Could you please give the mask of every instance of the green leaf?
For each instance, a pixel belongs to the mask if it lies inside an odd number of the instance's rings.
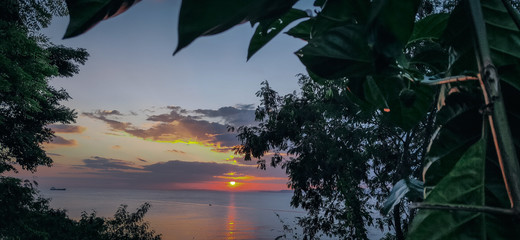
[[[178,44],[174,54],[193,42],[197,37],[217,34],[227,30],[238,24],[249,21],[253,24],[259,21],[278,18],[290,10],[296,0],[279,1],[275,0],[258,0],[254,1],[232,0],[222,0],[218,1],[210,0],[200,0],[196,1],[190,0],[183,0],[181,7],[178,28]]]
[[[402,49],[408,41],[414,28],[415,17],[421,1],[417,0],[410,0],[406,1],[398,0],[379,0],[372,3],[373,7],[371,8],[369,20],[369,29],[373,44],[375,50],[380,53],[388,57],[396,57],[402,54]]]
[[[70,21],[65,34],[63,38],[70,38],[81,34],[85,32],[101,21],[107,18],[116,16],[125,11],[141,0],[66,0],[66,1],[70,16]]]
[[[365,0],[346,0],[338,1],[328,0],[323,9],[320,13],[320,16],[333,21],[340,22],[345,22],[349,21],[353,19],[359,23],[365,23],[368,15],[369,7],[370,2]]]
[[[250,42],[249,46],[247,59],[249,60],[253,55],[273,38],[279,33],[288,25],[294,21],[308,16],[306,12],[301,10],[296,9],[292,9],[281,17],[270,22],[270,24],[265,24],[262,22],[259,24]]]
[[[321,36],[313,39],[303,48],[296,52],[296,54],[308,69],[321,77],[332,79],[351,76],[366,76],[367,72],[371,71],[371,52],[366,40],[362,27],[350,24],[335,28],[325,33]]]
[[[493,62],[498,69],[502,80],[507,82],[511,85],[520,90],[520,79],[517,77],[520,72],[520,32],[512,17],[507,10],[502,1],[498,0],[490,0],[482,3],[482,9],[486,24],[486,29],[488,37],[488,43],[491,51],[491,55]],[[518,15],[517,11],[514,12]]]
[[[441,37],[447,25],[448,21],[450,15],[446,13],[436,14],[430,15],[416,22],[414,26],[412,34],[408,40],[408,44],[416,41],[438,39]]]
[[[484,182],[485,176],[485,171],[486,139],[483,138],[468,149],[450,172],[437,185],[425,199],[424,203],[458,204],[480,206],[486,205],[484,196],[485,186]],[[412,224],[409,232],[408,239],[484,239],[487,237],[486,232],[486,217],[484,213],[478,213],[458,211],[434,210],[419,210],[419,211]]]
[[[366,100],[372,104],[372,105],[381,110],[382,109],[388,109],[389,107],[385,96],[372,76],[367,76],[366,80],[364,83],[364,93]],[[387,93],[387,91],[384,92]]]
[[[422,199],[423,197],[423,182],[415,179],[400,179],[394,186],[391,191],[389,196],[383,204],[383,207],[380,212],[384,215],[388,214],[394,207],[396,205],[405,197],[411,200]]]
[[[476,92],[463,92],[454,92],[446,97],[445,104],[437,115],[437,125],[442,126],[436,135],[434,135],[430,149],[426,157],[426,165],[424,169],[425,175],[424,183],[427,193],[431,187],[436,185],[444,176],[450,172],[467,148],[476,142],[479,138],[481,134],[482,124],[482,116],[478,111],[481,105],[479,99],[475,97]]]
[[[303,21],[298,24],[292,28],[288,31],[285,33],[296,38],[298,38],[302,39],[306,41],[309,41],[311,37],[311,30],[314,23],[315,19],[310,19]]]

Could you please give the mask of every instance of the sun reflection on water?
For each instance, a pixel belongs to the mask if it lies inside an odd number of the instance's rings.
[[[231,240],[236,239],[236,225],[235,227],[236,219],[236,213],[235,200],[235,196],[232,192],[232,194],[230,194],[230,198],[229,203],[227,215],[226,235],[226,239]]]

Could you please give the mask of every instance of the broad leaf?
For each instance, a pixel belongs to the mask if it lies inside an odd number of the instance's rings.
[[[394,58],[402,54],[402,50],[408,41],[413,31],[416,13],[421,1],[417,0],[410,0],[406,1],[398,0],[379,0],[372,3],[373,7],[371,9],[369,20],[370,32],[371,40],[375,50],[387,57],[392,57]]]
[[[362,24],[366,23],[369,9],[370,5],[370,2],[366,0],[346,0],[338,1],[328,0],[320,14],[323,17],[334,21],[341,22],[346,22],[353,19],[357,22]]]
[[[365,99],[369,102],[374,106],[382,110],[385,109],[389,109],[388,102],[387,104],[386,98],[387,98],[376,82],[372,76],[367,76],[366,80],[364,83],[364,93]],[[385,89],[384,93],[388,93],[387,89]]]
[[[294,21],[308,16],[306,12],[301,10],[296,9],[292,9],[281,17],[272,21],[267,24],[260,22],[250,42],[249,46],[247,59],[249,60],[253,55],[273,38],[279,33],[288,25]]]
[[[70,38],[82,34],[99,22],[108,18],[116,16],[125,11],[141,0],[66,0],[66,1],[70,16],[70,21],[65,34],[63,38]]]
[[[458,204],[467,205],[481,206],[485,205],[484,191],[485,186],[484,182],[485,170],[486,139],[483,138],[468,149],[450,172],[442,179],[425,199],[424,203]],[[408,239],[486,239],[486,217],[484,213],[478,213],[458,211],[434,210],[420,210],[412,224],[409,232]]]
[[[471,145],[478,140],[482,126],[482,116],[478,111],[480,104],[479,98],[474,99],[474,93],[460,92],[456,92],[447,96],[444,107],[439,112],[437,116],[437,125],[443,126],[434,137],[433,142],[426,157],[426,165],[424,169],[425,175],[424,181],[427,192],[431,187],[436,185],[445,175],[449,173],[458,160],[467,149]]]
[[[416,41],[427,40],[435,40],[439,39],[442,35],[446,27],[449,18],[449,14],[443,13],[439,14],[434,14],[426,17],[416,22],[414,26],[413,31],[408,41],[408,45],[409,44]]]
[[[388,198],[383,204],[383,207],[380,212],[384,215],[388,214],[394,207],[396,205],[405,197],[411,200],[423,199],[423,182],[415,179],[401,179],[396,183],[392,189]]]
[[[220,33],[229,29],[238,24],[249,21],[253,24],[260,21],[270,19],[276,19],[289,11],[296,0],[279,1],[275,0],[257,0],[253,1],[233,0],[222,0],[218,1],[210,0],[185,0],[182,2],[179,19],[178,35],[179,41],[174,54],[188,45],[198,37]]]
[[[491,55],[493,62],[498,69],[502,80],[513,86],[518,90],[520,90],[520,78],[518,78],[520,71],[520,31],[511,16],[508,12],[502,1],[498,0],[491,0],[482,2],[482,9],[486,23],[486,27]]]
[[[366,76],[366,73],[371,71],[371,53],[364,34],[362,27],[354,25],[346,25],[344,26],[335,28],[325,33],[321,36],[313,39],[303,48],[296,52],[296,54],[307,68],[314,73],[322,77],[332,79],[343,77],[358,76]]]
[[[309,41],[311,37],[311,30],[314,23],[315,19],[310,19],[303,21],[298,24],[292,28],[288,31],[285,33],[296,38],[298,38],[302,39],[306,41]]]

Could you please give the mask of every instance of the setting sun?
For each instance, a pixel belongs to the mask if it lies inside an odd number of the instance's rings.
[[[234,181],[230,181],[229,184],[231,186],[233,186],[237,183]]]

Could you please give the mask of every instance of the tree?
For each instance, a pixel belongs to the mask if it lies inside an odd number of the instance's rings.
[[[348,80],[325,81],[319,84],[314,82],[307,76],[300,75],[301,92],[280,96],[265,81],[257,95],[261,100],[261,104],[256,111],[257,126],[243,126],[237,129],[238,137],[242,144],[234,148],[236,153],[244,155],[246,160],[257,159],[260,168],[266,169],[265,155],[275,154],[271,157],[270,165],[285,168],[289,178],[289,186],[295,191],[290,205],[300,207],[307,211],[307,216],[299,219],[299,223],[303,228],[305,236],[313,240],[321,233],[339,238],[367,239],[366,225],[378,224],[381,229],[392,226],[397,234],[402,237],[408,223],[410,211],[405,202],[392,204],[387,208],[395,208],[393,218],[375,217],[370,213],[381,208],[390,191],[389,186],[402,179],[407,179],[408,186],[414,183],[420,185],[420,164],[425,147],[423,143],[427,136],[432,123],[431,118],[412,130],[406,131],[390,123],[382,112],[359,114],[359,108],[348,91]],[[419,199],[422,193],[419,186],[419,191],[413,191],[408,194],[411,200]]]
[[[124,205],[119,208],[113,218],[109,219],[96,216],[95,212],[90,214],[84,213],[79,221],[73,220],[68,217],[65,210],[55,209],[50,208],[48,199],[45,199],[39,196],[38,192],[34,187],[33,183],[15,178],[2,176],[0,179],[0,203],[3,207],[0,210],[0,239],[52,239],[75,240],[91,239],[106,240],[160,240],[162,236],[156,235],[154,231],[149,229],[149,224],[143,221],[144,216],[150,207],[150,204],[145,203],[137,209],[135,213],[129,213]]]
[[[70,98],[64,89],[58,90],[47,84],[51,77],[70,77],[79,72],[78,64],[84,64],[89,54],[83,49],[76,49],[55,45],[37,31],[48,25],[53,16],[64,16],[67,12],[63,1],[11,0],[2,0],[0,6],[0,173],[12,170],[16,171],[13,165],[17,164],[24,169],[35,171],[38,165],[51,165],[52,161],[41,147],[42,143],[51,141],[54,135],[47,125],[58,122],[67,123],[73,122],[76,115],[74,111],[59,103]],[[89,215],[84,213],[81,220],[77,221],[70,219],[64,210],[50,208],[48,199],[41,198],[31,182],[11,177],[0,176],[0,239],[84,239],[157,240],[162,238],[149,228],[149,224],[142,220],[150,206],[147,202],[138,209],[136,213],[129,213],[124,205],[120,207],[113,219],[100,218],[93,213]]]
[[[437,102],[436,130],[423,163],[424,202],[415,205],[419,209],[408,234],[409,239],[483,238],[502,239],[518,236],[517,224],[520,213],[520,168],[517,157],[520,132],[518,126],[508,124],[519,122],[518,98],[520,89],[520,19],[518,11],[507,0],[457,1],[452,11],[425,16],[420,14],[426,3],[438,2],[414,0],[409,1],[391,0],[368,1],[350,0],[317,0],[313,3],[319,10],[313,15],[292,7],[296,1],[259,0],[255,1],[228,0],[224,1],[182,1],[179,23],[179,43],[176,53],[198,37],[220,33],[240,23],[248,21],[257,28],[249,47],[250,57],[291,22],[297,19],[306,19],[287,31],[289,35],[306,40],[308,44],[296,52],[312,79],[319,83],[329,80],[347,78],[350,91],[357,99],[364,112],[388,110],[386,114],[396,125],[406,130],[414,129],[428,114],[428,106]],[[112,16],[131,5],[135,1],[113,0],[95,6],[89,0],[71,1],[67,2],[71,13],[71,22],[65,36],[77,35],[108,16]],[[88,9],[84,13],[78,9]]]
[[[76,115],[74,111],[64,106],[60,102],[71,97],[62,89],[56,89],[48,84],[49,79],[53,77],[70,77],[79,71],[77,64],[84,64],[89,54],[83,49],[75,49],[54,45],[36,31],[48,25],[52,16],[56,14],[61,15],[66,11],[61,1],[8,0],[0,2],[0,32],[2,41],[0,41],[0,101],[0,173],[9,170],[14,170],[13,163],[17,163],[24,169],[34,171],[38,165],[51,165],[52,161],[41,147],[43,143],[51,141],[54,135],[47,125],[58,122],[65,123],[73,122]]]

